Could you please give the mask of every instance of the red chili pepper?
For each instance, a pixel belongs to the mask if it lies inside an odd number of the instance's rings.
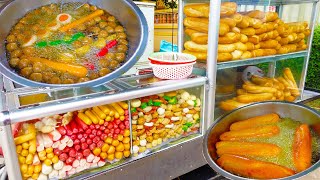
[[[96,56],[100,57],[104,56],[108,53],[109,49],[110,49],[117,45],[117,40],[112,40],[96,54],[98,55]]]

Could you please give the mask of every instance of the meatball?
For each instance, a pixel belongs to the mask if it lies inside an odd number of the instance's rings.
[[[116,61],[121,62],[123,62],[124,61],[126,57],[125,53],[116,53],[116,58],[115,56]]]
[[[124,32],[124,28],[122,26],[118,26],[116,27],[115,28],[115,32],[119,33]]]
[[[115,22],[116,20],[117,19],[113,16],[109,16],[108,19],[109,22]]]
[[[10,66],[14,68],[15,67],[19,64],[20,60],[19,58],[11,58],[9,62]]]
[[[14,50],[13,53],[12,51],[10,55],[12,56],[10,57],[20,57],[22,55],[22,51],[19,49]]]
[[[35,62],[33,65],[33,72],[38,73],[43,72],[45,69],[45,65],[40,62]]]
[[[25,59],[21,59],[18,64],[18,68],[21,69],[28,67],[30,63],[31,63],[29,59],[23,58]]]
[[[100,59],[99,62],[99,66],[103,68],[107,68],[109,65],[109,61],[106,59]]]
[[[43,78],[43,75],[40,73],[32,73],[29,78],[34,81],[41,82]]]
[[[115,60],[111,60],[113,61],[110,61],[110,63],[109,67],[112,69],[114,69],[118,67],[119,63],[119,62]]]
[[[21,76],[25,77],[29,77],[32,72],[32,68],[30,67],[26,67],[22,69],[21,68],[20,74],[21,72]]]
[[[27,55],[28,56],[33,56],[34,55],[36,51],[35,52],[35,48],[30,46],[30,47],[23,48],[22,52],[23,50],[23,54]]]
[[[122,32],[123,33],[117,33],[117,37],[121,39],[126,39],[127,37],[127,35],[126,34]]]
[[[105,56],[106,60],[110,61],[115,59],[115,54],[113,53],[109,53]]]
[[[104,76],[110,73],[111,72],[110,69],[106,68],[102,68],[101,70],[100,68],[99,75],[100,77]]]
[[[127,52],[128,48],[126,45],[123,45],[121,44],[117,46],[117,50],[119,53],[123,53]]]
[[[100,22],[99,25],[100,28],[104,28],[109,24],[106,22]]]
[[[8,43],[6,47],[8,51],[13,51],[17,49],[18,47],[17,43],[9,43],[9,45]]]
[[[10,43],[14,43],[16,40],[16,36],[12,34],[7,37],[7,42]]]
[[[108,37],[108,32],[105,30],[101,30],[98,35],[99,38],[104,38]]]
[[[111,34],[115,32],[114,30],[115,29],[109,26],[108,27],[107,25],[106,30],[109,34]]]

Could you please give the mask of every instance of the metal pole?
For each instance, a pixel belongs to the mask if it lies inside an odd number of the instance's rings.
[[[208,36],[209,42],[208,40],[207,69],[207,76],[208,80],[207,93],[206,110],[207,126],[208,127],[211,125],[214,120],[215,95],[216,84],[217,64],[217,60],[218,50],[217,52],[219,34],[220,16],[220,12],[221,0],[210,0],[210,10]]]
[[[311,53],[312,46],[312,42],[314,34],[314,30],[316,22],[316,18],[318,14],[319,8],[319,1],[315,2],[314,1],[312,11],[311,22],[309,26],[310,30],[311,28],[311,32],[310,36],[308,40],[308,51],[307,56],[304,61],[304,64],[300,81],[299,86],[301,90],[300,100],[301,99],[303,98],[303,94],[305,86],[305,82],[307,74],[308,66]]]
[[[183,51],[184,35],[184,27],[183,23],[184,15],[183,17],[184,0],[179,0],[178,7],[178,44],[177,42],[178,46],[178,52],[182,52]]]

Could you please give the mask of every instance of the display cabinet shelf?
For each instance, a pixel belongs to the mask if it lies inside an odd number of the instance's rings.
[[[318,0],[222,0],[222,2],[235,2],[239,5],[252,5],[269,6],[277,6],[282,5],[297,4],[312,3],[320,1]],[[199,3],[199,0],[184,0],[185,3]],[[206,2],[210,2],[210,0],[209,0],[200,1],[203,3]]]

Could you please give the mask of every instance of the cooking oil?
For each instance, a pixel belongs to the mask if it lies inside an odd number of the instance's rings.
[[[297,121],[295,121],[289,118],[285,118],[281,120],[276,124],[280,129],[280,133],[276,136],[267,138],[252,138],[247,140],[253,142],[258,142],[269,143],[277,145],[282,149],[281,153],[278,156],[274,157],[249,157],[258,160],[274,163],[283,166],[287,167],[294,170],[293,153],[293,144],[295,131],[296,129],[301,123]],[[320,143],[320,141],[318,135],[311,130],[312,138],[312,161],[314,164],[319,157]]]

